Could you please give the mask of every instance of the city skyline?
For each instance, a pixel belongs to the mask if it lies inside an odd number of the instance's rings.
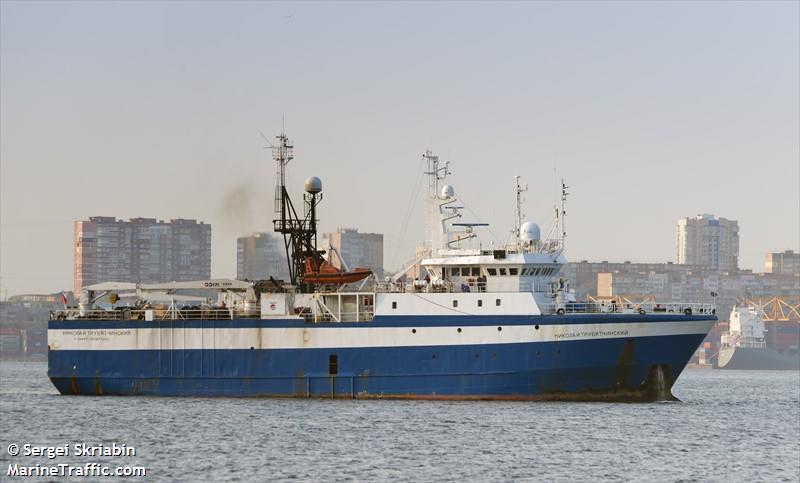
[[[397,269],[412,257],[424,234],[419,201],[404,233],[401,229],[420,170],[419,157],[428,147],[453,164],[451,182],[466,206],[465,217],[492,224],[482,238],[505,243],[513,220],[513,175],[530,185],[524,212],[546,230],[562,176],[569,186],[567,259],[673,261],[676,219],[703,213],[738,220],[741,230],[740,268],[762,271],[766,253],[800,249],[800,148],[797,3],[683,4],[505,4],[501,5],[271,4],[35,4],[0,3],[0,138],[1,198],[0,283],[7,293],[52,292],[72,286],[72,222],[95,215],[202,219],[213,226],[212,277],[236,276],[236,237],[271,229],[274,168],[258,131],[271,138],[284,127],[296,147],[288,182],[295,200],[306,177],[321,176],[325,198],[320,208],[321,234],[342,225],[385,234],[387,269]]]

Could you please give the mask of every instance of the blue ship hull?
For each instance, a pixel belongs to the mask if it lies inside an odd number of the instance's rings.
[[[522,327],[533,332],[552,324],[576,326],[648,321],[650,326],[690,321],[701,325],[703,330],[688,334],[599,338],[586,340],[553,340],[532,342],[429,345],[406,345],[391,347],[259,348],[210,348],[98,350],[50,349],[48,375],[61,394],[113,395],[382,398],[597,400],[643,401],[671,398],[671,387],[713,323],[714,316],[682,316],[669,320],[644,316],[596,316],[512,317],[503,321],[505,328]],[[378,317],[369,324],[304,324],[316,328],[327,325],[329,329],[390,327],[409,331],[443,326],[457,330],[503,330],[483,317],[429,318]],[[275,322],[246,319],[227,321],[157,321],[157,330],[199,328],[222,331],[245,327],[275,327]],[[50,330],[131,327],[116,321],[50,321]],[[280,322],[280,327],[303,328],[303,322]]]

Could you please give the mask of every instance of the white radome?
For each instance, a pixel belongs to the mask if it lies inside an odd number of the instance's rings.
[[[541,239],[540,228],[536,223],[532,222],[524,222],[520,227],[520,239],[524,241],[538,241]]]
[[[312,176],[305,181],[305,191],[309,193],[315,194],[322,191],[322,184],[321,179],[315,176]]]
[[[442,186],[441,193],[441,197],[446,199],[453,198],[455,193],[454,187],[452,185],[446,184]]]

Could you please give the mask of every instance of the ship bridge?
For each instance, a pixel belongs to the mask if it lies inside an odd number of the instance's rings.
[[[515,253],[502,250],[477,250],[470,253],[461,253],[457,256],[426,259],[421,262],[425,275],[424,280],[417,281],[417,287],[430,284],[431,291],[478,292],[544,292],[551,291],[552,280],[559,272],[564,262],[563,256],[554,257],[544,253]]]

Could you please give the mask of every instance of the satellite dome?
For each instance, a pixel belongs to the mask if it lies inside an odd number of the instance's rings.
[[[316,194],[322,191],[322,184],[321,179],[315,176],[312,176],[305,181],[305,191],[312,194]]]
[[[442,198],[448,199],[449,198],[453,198],[455,193],[454,188],[452,185],[446,184],[442,186],[441,193]]]
[[[520,227],[520,239],[523,241],[539,241],[541,237],[540,234],[540,227],[536,223],[532,222],[524,222]]]

